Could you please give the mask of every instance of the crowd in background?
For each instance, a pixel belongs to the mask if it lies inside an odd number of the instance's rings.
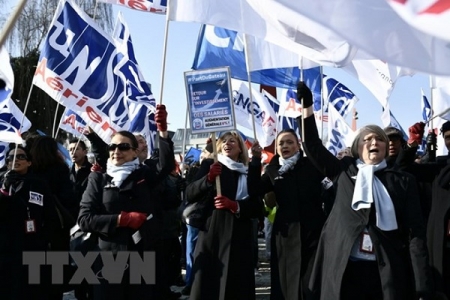
[[[173,144],[167,132],[167,113],[163,105],[158,105],[155,118],[159,135],[158,149],[148,158],[148,146],[143,135],[126,131],[115,132],[108,145],[89,129],[86,133],[94,158],[89,160],[86,143],[78,139],[70,140],[68,147],[74,165],[69,169],[59,152],[57,143],[52,137],[29,135],[25,146],[11,144],[7,154],[7,165],[1,176],[0,205],[0,292],[2,299],[61,299],[64,292],[75,289],[76,299],[177,299],[187,294],[192,299],[255,299],[255,272],[258,266],[257,236],[260,224],[264,224],[266,256],[271,268],[271,299],[450,299],[450,168],[445,157],[435,157],[436,135],[433,131],[427,135],[428,152],[418,159],[416,152],[423,137],[425,124],[417,123],[409,127],[409,139],[404,141],[402,132],[393,127],[381,128],[375,125],[367,125],[359,130],[352,145],[334,156],[324,147],[318,135],[313,115],[311,91],[300,82],[297,93],[304,103],[304,116],[297,121],[305,133],[302,141],[293,129],[280,130],[275,141],[276,154],[267,165],[261,163],[261,148],[256,140],[251,147],[251,158],[241,135],[233,131],[224,133],[215,141],[209,140],[199,162],[181,168],[174,159]],[[65,267],[61,285],[53,283],[51,266],[40,266],[41,285],[29,284],[28,267],[22,260],[23,251],[70,251],[104,251],[117,255],[120,251],[155,252],[155,283],[130,284],[130,268],[126,269],[120,283],[110,283],[107,278],[98,276],[99,284],[68,284],[77,267],[73,261]],[[76,248],[75,237],[87,234],[91,243],[88,249]],[[441,127],[441,135],[450,150],[450,121]],[[187,208],[199,207],[200,223],[194,223],[194,215],[186,216]],[[92,265],[95,274],[100,274],[104,265],[98,258]],[[180,294],[171,290],[172,285],[185,286]],[[182,277],[182,268],[186,268],[186,277]],[[217,148],[216,160],[212,149]]]

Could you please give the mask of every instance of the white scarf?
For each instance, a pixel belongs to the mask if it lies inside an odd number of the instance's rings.
[[[137,157],[134,161],[127,162],[119,166],[116,166],[112,164],[110,160],[108,160],[107,165],[107,169],[106,173],[113,178],[111,182],[112,182],[114,186],[119,187],[126,178],[135,170],[139,167],[139,161]]]
[[[278,171],[280,175],[281,175],[294,168],[295,165],[300,157],[300,153],[298,151],[296,154],[286,159],[283,159],[280,155],[279,159],[279,163],[281,167]]]
[[[236,195],[236,200],[242,200],[247,198],[248,196],[247,181],[247,177],[248,167],[246,167],[243,163],[237,162],[224,155],[220,154],[218,154],[218,161],[224,165],[231,170],[236,171],[240,173]]]
[[[385,159],[377,165],[367,165],[358,158],[357,163],[358,170],[352,202],[352,209],[356,211],[365,208],[370,208],[371,203],[375,202],[376,216],[376,226],[382,230],[389,231],[397,229],[398,227],[395,214],[395,209],[391,198],[382,182],[374,175],[374,172],[386,168],[387,165]]]

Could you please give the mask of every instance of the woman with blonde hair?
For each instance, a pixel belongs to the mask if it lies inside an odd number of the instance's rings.
[[[194,273],[194,280],[190,296],[190,300],[203,299],[228,299],[232,300],[241,299],[250,300],[255,298],[254,261],[252,247],[252,218],[256,218],[262,215],[263,209],[262,201],[257,195],[249,194],[247,173],[248,169],[248,157],[247,150],[243,141],[239,134],[235,132],[226,132],[217,140],[218,162],[208,159],[203,160],[194,180],[186,189],[186,196],[189,202],[206,201],[211,205],[212,211],[206,223],[206,230],[199,232],[198,240],[195,248],[193,269]],[[221,193],[217,195],[216,184],[216,179],[220,175]]]

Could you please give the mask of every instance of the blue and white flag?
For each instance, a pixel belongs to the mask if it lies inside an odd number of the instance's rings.
[[[105,32],[71,0],[60,1],[41,50],[41,54],[34,77],[33,83],[44,91],[57,101],[81,116],[86,122],[107,144],[113,133],[120,130],[145,133],[146,136],[153,136],[149,131],[149,115],[154,111],[155,101],[149,87],[142,76],[134,57],[129,32],[124,24],[116,28],[114,39]]]
[[[132,0],[98,0],[101,2],[120,5],[123,6],[140,11],[149,12],[160,14],[165,14],[167,10],[167,0],[138,0],[140,1]]]
[[[202,27],[192,68],[196,70],[213,68],[226,66],[230,66],[231,74],[231,78],[248,81],[247,66],[251,70],[251,82],[269,86],[295,89],[300,77],[300,71],[298,67],[300,63],[298,56],[294,61],[290,55],[287,60],[282,60],[283,56],[278,55],[276,59],[272,59],[275,54],[271,51],[267,51],[267,45],[263,47],[256,40],[248,50],[248,55],[251,62],[251,66],[246,65],[244,41],[243,36],[234,31],[207,25]],[[310,68],[312,65],[304,63],[304,81],[306,81],[320,72],[318,68]],[[252,41],[252,37],[247,37],[247,40]],[[280,47],[279,52],[286,51]]]
[[[60,128],[73,135],[79,137],[84,137],[84,132],[87,126],[85,121],[76,113],[69,109],[67,107],[62,115],[60,122],[59,127]]]
[[[9,97],[9,90],[0,90],[0,167],[3,167],[5,163],[6,153],[9,143],[24,143],[21,137],[21,133],[25,132],[29,130],[31,126],[31,122],[24,116],[22,112]],[[20,125],[23,120],[22,126]]]
[[[248,82],[232,79],[232,83],[234,107],[236,122],[236,124],[253,131],[253,123],[255,127],[256,138],[262,147],[270,146],[275,138],[276,132],[277,116],[268,99],[261,93],[252,88],[253,113],[250,100],[250,91],[248,86]]]
[[[424,122],[426,122],[431,118],[432,114],[432,112],[430,104],[428,101],[428,100],[424,93],[423,89],[421,89],[421,105],[422,115]]]
[[[328,107],[333,106],[344,119],[352,109],[354,105],[358,100],[354,93],[344,85],[333,78],[324,75],[323,80],[323,87],[324,103],[325,113],[328,113]]]
[[[326,145],[327,149],[335,156],[342,150],[347,147],[351,147],[355,134],[345,121],[345,120],[341,114],[334,106],[330,105],[329,110],[328,139]]]
[[[10,62],[9,54],[8,53],[4,47],[0,47],[0,80],[2,80],[5,84],[4,90],[5,89],[9,89],[11,93],[14,86],[14,76],[12,68]]]
[[[399,122],[398,122],[390,110],[390,126],[394,127],[398,129],[402,132],[403,138],[406,142],[409,139],[407,134],[406,133],[403,129]]]
[[[6,152],[9,145],[9,143],[24,143],[21,137],[21,133],[28,131],[31,126],[31,122],[24,116],[23,112],[19,109],[11,98],[10,99],[14,85],[14,75],[11,66],[9,56],[5,49],[1,46],[0,51],[0,80],[4,81],[4,86],[0,87],[0,168],[5,165]]]

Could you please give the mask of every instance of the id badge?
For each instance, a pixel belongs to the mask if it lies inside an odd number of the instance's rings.
[[[373,245],[369,234],[365,232],[362,233],[362,234],[360,246],[360,250],[361,252],[373,254],[374,252]]]
[[[30,219],[25,221],[25,229],[26,233],[34,233],[36,232],[35,221],[32,219]]]
[[[450,218],[448,221],[447,231],[447,235],[446,233],[447,237],[450,237]]]

